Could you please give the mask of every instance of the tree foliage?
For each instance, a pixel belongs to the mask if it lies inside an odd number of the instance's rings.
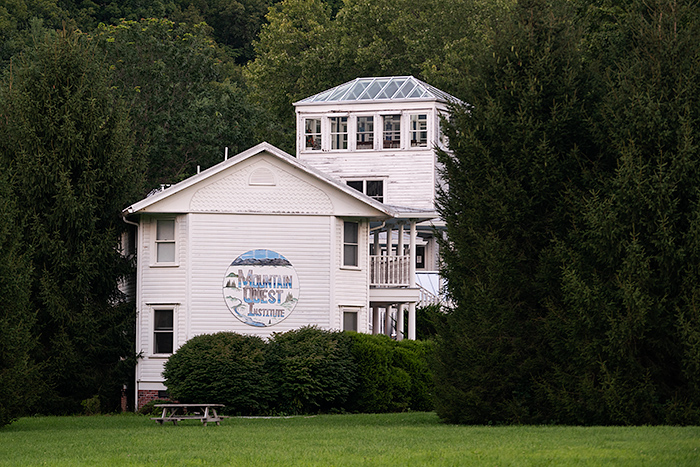
[[[35,323],[35,313],[31,307],[30,295],[32,270],[28,252],[23,248],[21,237],[22,233],[20,212],[11,193],[7,172],[3,170],[0,174],[0,427],[10,423],[27,410],[32,407],[36,399],[41,382],[38,376],[38,368],[31,357],[37,343],[36,336],[31,332]],[[0,136],[5,137],[0,131]]]
[[[694,303],[697,261],[694,252],[698,195],[697,151],[693,136],[697,133],[697,8],[672,2],[634,2],[612,21],[594,8],[572,9],[572,3],[535,0],[518,4],[472,69],[476,71],[468,108],[456,109],[448,126],[451,154],[440,155],[451,191],[439,195],[440,210],[448,226],[449,241],[442,245],[449,290],[457,304],[440,333],[437,371],[438,413],[447,420],[466,423],[503,422],[555,422],[585,424],[696,423],[698,324]],[[593,56],[603,43],[612,44],[607,54]]]
[[[17,205],[22,207],[24,248],[30,252],[33,272],[30,282],[30,310],[38,310],[35,334],[41,337],[36,359],[44,364],[43,376],[51,390],[42,396],[41,410],[54,413],[78,411],[80,401],[98,394],[111,402],[118,396],[122,380],[120,359],[133,354],[133,307],[119,305],[122,298],[117,286],[119,280],[131,271],[131,264],[120,253],[120,234],[125,227],[120,214],[123,207],[136,199],[141,189],[142,164],[133,154],[129,123],[124,105],[110,88],[108,70],[87,35],[63,32],[47,38],[15,63],[4,81],[0,106],[5,136],[0,143],[0,160],[10,173]]]
[[[271,142],[289,151],[294,150],[294,110],[292,105],[295,101],[357,77],[368,76],[413,75],[425,78],[460,97],[461,83],[465,78],[462,53],[474,54],[485,31],[486,19],[505,10],[510,2],[471,0],[430,0],[419,2],[404,0],[346,0],[335,16],[328,3],[321,0],[284,0],[271,8],[255,46],[255,60],[248,65],[245,71],[253,96],[282,125]]]
[[[130,115],[134,124],[136,145],[148,161],[147,180],[149,190],[163,183],[174,183],[194,174],[198,165],[205,169],[223,159],[225,147],[236,153],[254,145],[253,130],[256,124],[256,114],[240,84],[230,76],[234,75],[222,52],[209,35],[209,29],[204,23],[192,27],[163,19],[145,19],[138,21],[124,21],[115,26],[101,25],[98,30],[97,41],[106,54],[111,70],[112,83],[128,103]]]

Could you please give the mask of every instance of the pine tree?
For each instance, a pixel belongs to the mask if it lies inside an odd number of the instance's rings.
[[[34,50],[14,63],[4,83],[0,110],[7,137],[0,142],[0,158],[9,168],[16,197],[24,218],[23,240],[31,256],[33,271],[31,282],[31,308],[38,311],[35,333],[41,339],[37,359],[44,363],[43,377],[51,389],[41,397],[42,411],[56,413],[77,411],[82,400],[98,394],[106,401],[117,394],[121,386],[120,359],[133,354],[133,307],[121,305],[123,298],[117,282],[131,271],[131,264],[121,255],[119,239],[126,226],[121,219],[121,209],[136,199],[140,189],[142,165],[132,152],[132,136],[124,107],[109,87],[108,70],[87,35],[63,31],[37,44]]]
[[[456,108],[445,128],[451,152],[439,155],[450,190],[439,193],[438,208],[447,225],[447,241],[442,243],[443,272],[456,308],[450,312],[439,334],[436,371],[436,405],[439,416],[451,422],[472,423],[503,422],[539,422],[551,420],[552,412],[537,393],[534,376],[542,374],[548,364],[542,324],[547,314],[547,296],[558,284],[556,240],[567,233],[572,208],[567,198],[586,189],[588,154],[596,151],[581,142],[590,141],[586,125],[586,100],[595,87],[586,73],[579,47],[581,37],[568,2],[536,0],[519,3],[502,23],[494,26],[490,46],[472,66],[475,74],[465,108]]]
[[[598,133],[604,142],[600,169],[596,175],[596,190],[582,197],[576,230],[571,230],[563,256],[562,303],[552,307],[552,316],[547,320],[548,339],[557,352],[553,374],[541,383],[567,422],[614,424],[666,423],[696,423],[700,418],[698,385],[700,381],[700,315],[697,308],[700,241],[698,220],[700,173],[697,135],[700,130],[700,86],[698,6],[686,2],[662,1],[630,2],[615,22],[608,24],[610,48],[600,59],[607,78],[599,105]]]
[[[38,368],[30,355],[35,349],[38,339],[31,333],[35,322],[35,314],[31,308],[30,296],[31,264],[28,260],[29,256],[21,241],[20,217],[5,171],[0,171],[0,428],[27,412],[35,401],[41,384],[38,374]]]

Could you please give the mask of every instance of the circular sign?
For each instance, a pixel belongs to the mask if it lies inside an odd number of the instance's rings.
[[[279,323],[291,314],[298,302],[299,288],[298,277],[291,263],[283,256],[271,250],[260,249],[246,252],[234,260],[228,268],[224,277],[223,292],[226,305],[234,316],[248,325],[263,327],[272,326]]]

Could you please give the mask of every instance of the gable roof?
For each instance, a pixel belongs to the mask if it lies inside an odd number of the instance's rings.
[[[202,183],[212,178],[234,166],[263,153],[267,154],[292,166],[324,184],[329,185],[379,212],[378,217],[383,218],[402,217],[403,210],[388,206],[348,186],[309,166],[285,152],[266,142],[263,142],[241,153],[184,180],[135,203],[123,210],[124,215],[134,214],[146,211],[155,204],[172,197],[195,185]],[[417,213],[410,217],[427,218],[436,217],[431,213]]]
[[[421,100],[438,101],[446,103],[460,103],[458,99],[412,76],[396,76],[392,77],[375,77],[359,78],[306,98],[294,103],[295,106],[299,104],[341,102],[365,102],[411,100]]]

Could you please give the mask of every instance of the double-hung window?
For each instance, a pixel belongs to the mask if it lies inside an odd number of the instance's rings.
[[[385,115],[383,118],[383,148],[400,148],[401,136],[401,115]]]
[[[367,195],[368,196],[375,199],[380,202],[384,202],[383,191],[384,184],[383,180],[350,180],[346,182],[348,186]]]
[[[153,354],[172,354],[174,347],[174,310],[170,308],[168,309],[155,309],[153,313],[154,318],[153,335]]]
[[[348,117],[330,117],[330,124],[331,149],[335,150],[348,148]]]
[[[176,263],[176,258],[175,224],[175,219],[162,219],[156,221],[156,263]]]
[[[359,224],[355,222],[344,221],[343,238],[343,266],[357,267],[359,264],[358,259],[359,237]]]
[[[308,150],[321,150],[321,144],[322,140],[321,135],[321,118],[308,118],[304,120],[305,128],[305,148]]]
[[[410,116],[410,135],[411,147],[428,147],[427,126],[427,114],[416,114]]]
[[[374,149],[374,121],[373,116],[357,116],[356,143],[356,149],[360,150],[363,149]]]

